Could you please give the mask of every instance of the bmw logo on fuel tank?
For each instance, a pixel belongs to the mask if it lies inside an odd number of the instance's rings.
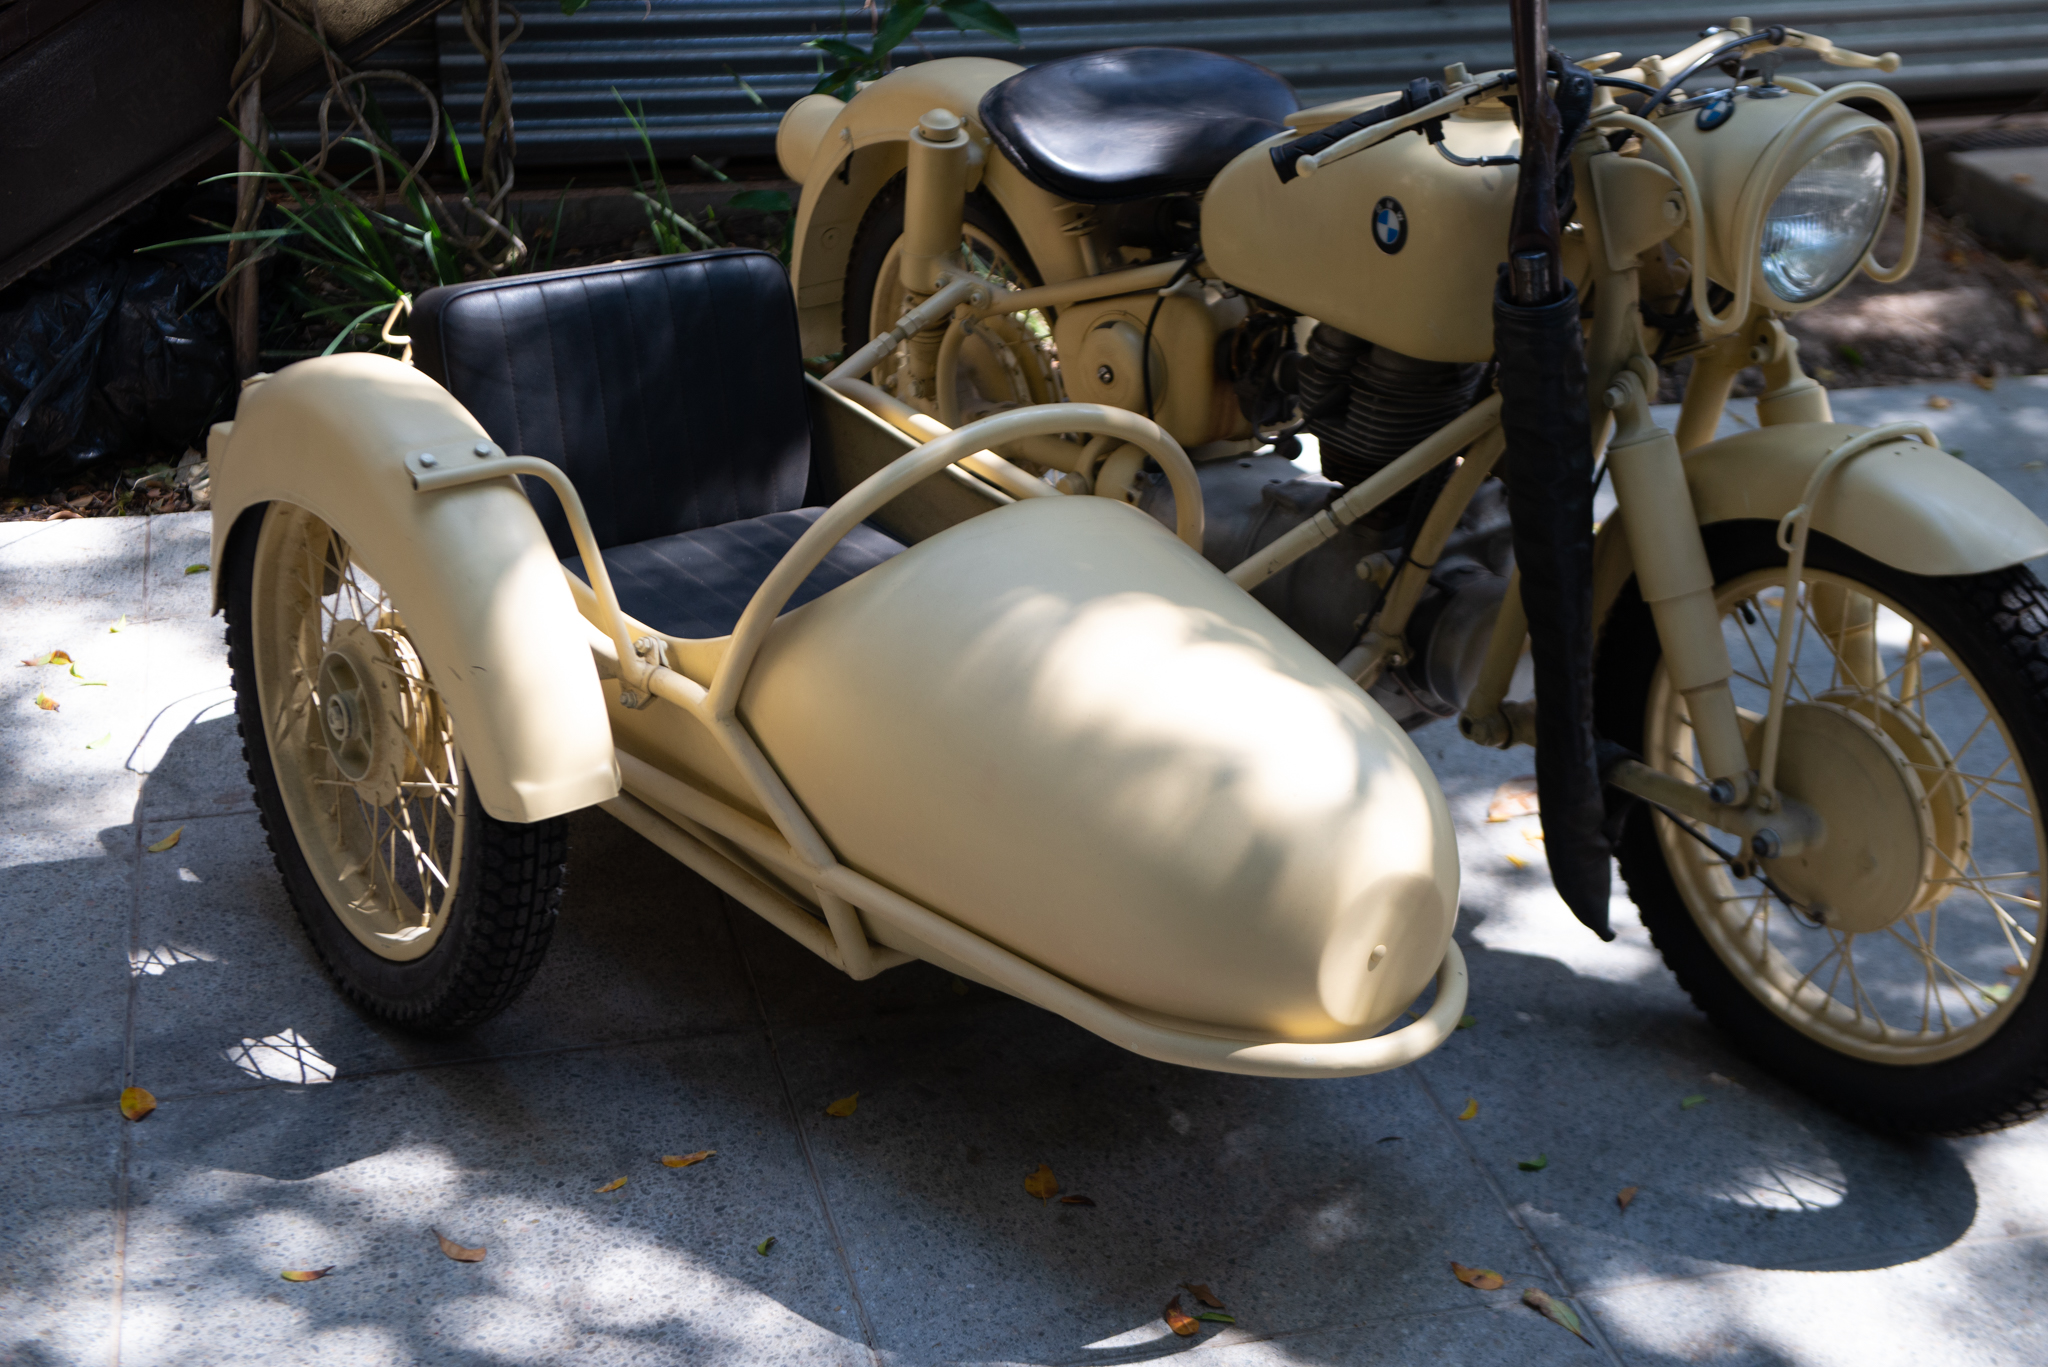
[[[1389,254],[1398,253],[1405,244],[1408,232],[1407,217],[1400,203],[1392,197],[1383,197],[1376,204],[1372,220],[1373,239],[1381,250]]]

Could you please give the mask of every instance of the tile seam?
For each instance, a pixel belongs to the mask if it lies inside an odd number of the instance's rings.
[[[744,972],[760,1018],[760,1032],[768,1048],[772,1068],[785,1101],[793,1131],[817,1201],[820,1214],[845,1278],[871,1364],[877,1367],[883,1362],[872,1320],[856,1272],[829,1200],[777,1046],[774,1031],[751,963],[732,921],[733,905],[731,897],[724,897],[727,932]]]
[[[1493,1173],[1484,1166],[1466,1134],[1460,1130],[1429,1080],[1421,1062],[1408,1066],[1412,1082],[1420,1090],[1454,1143],[1464,1154],[1473,1169],[1491,1192],[1514,1227],[1521,1232],[1548,1275],[1568,1301],[1578,1301],[1585,1325],[1591,1332],[1595,1347],[1616,1367],[1627,1367],[1587,1304],[1581,1300],[1534,1230],[1522,1217]]]

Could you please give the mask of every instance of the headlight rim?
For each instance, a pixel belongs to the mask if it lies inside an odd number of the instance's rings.
[[[1779,157],[1770,177],[1768,193],[1757,198],[1758,206],[1749,224],[1748,271],[1753,295],[1773,311],[1790,313],[1808,309],[1831,299],[1863,272],[1881,279],[1874,257],[1895,197],[1900,193],[1902,174],[1909,175],[1917,168],[1906,166],[1899,136],[1892,126],[1832,101],[1830,107],[1861,116],[1856,122],[1845,121],[1812,142],[1808,155]],[[1875,141],[1884,160],[1885,177],[1881,211],[1874,216],[1870,233],[1851,264],[1825,288],[1795,300],[1778,293],[1765,266],[1764,235],[1771,211],[1791,181],[1831,148],[1865,135]],[[1917,247],[1918,232],[1913,231],[1910,246]],[[1909,210],[1915,196],[1908,194]]]

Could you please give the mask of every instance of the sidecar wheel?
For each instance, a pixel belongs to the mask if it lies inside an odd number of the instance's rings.
[[[244,513],[227,547],[227,638],[244,753],[268,841],[289,897],[322,962],[347,998],[375,1017],[418,1033],[452,1033],[476,1025],[510,1006],[536,973],[553,933],[566,869],[566,821],[512,824],[492,818],[475,798],[452,722],[411,643],[400,613],[340,535],[306,510],[274,503]]]
[[[1788,903],[1753,876],[1739,879],[1702,841],[1734,854],[1735,839],[1636,804],[1617,851],[1627,885],[1660,952],[1694,1002],[1760,1066],[1871,1127],[1903,1133],[1974,1134],[2018,1124],[2048,1109],[2048,986],[2039,982],[2045,837],[2039,795],[2048,779],[2048,590],[2024,567],[1950,579],[1908,576],[1816,533],[1795,604],[1782,603],[1785,561],[1768,522],[1734,522],[1704,529],[1754,764],[1777,632],[1786,621],[1796,642],[1778,779],[1782,791],[1821,810],[1829,839],[1804,855],[1763,861]],[[1604,626],[1596,671],[1600,730],[1667,772],[1698,782],[1695,747],[1680,699],[1668,683],[1650,614],[1631,582]]]

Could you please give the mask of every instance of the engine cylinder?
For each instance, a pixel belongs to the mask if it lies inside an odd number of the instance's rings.
[[[1300,400],[1308,431],[1320,441],[1324,474],[1347,488],[1364,480],[1469,408],[1484,366],[1420,360],[1371,343],[1323,323],[1311,332],[1300,367]]]

